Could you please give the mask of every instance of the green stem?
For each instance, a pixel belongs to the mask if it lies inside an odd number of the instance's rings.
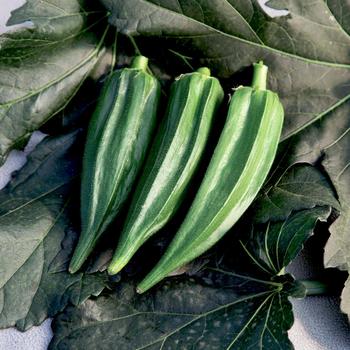
[[[141,53],[135,40],[131,35],[128,35],[128,37],[134,48],[135,52],[137,55],[141,55]]]
[[[254,64],[254,70],[253,74],[252,87],[255,89],[266,90],[267,79],[268,67],[262,63],[264,62],[262,61],[259,62]]]
[[[306,295],[309,296],[321,295],[325,295],[329,293],[329,286],[326,284],[322,282],[313,280],[301,280],[300,282],[303,284],[306,290]]]
[[[202,68],[197,69],[197,72],[207,76],[210,76],[211,74],[211,72],[209,68],[205,67],[200,67]]]
[[[285,274],[286,273],[285,268],[284,266],[279,272],[277,275],[280,276]]]
[[[187,57],[173,50],[169,49],[167,50],[184,61],[185,64],[193,71],[194,71],[194,69],[192,65],[190,64],[189,59],[192,59],[189,57]]]
[[[133,60],[131,67],[132,68],[139,69],[145,71],[147,70],[148,66],[148,58],[144,56],[140,55],[141,56],[136,56]]]

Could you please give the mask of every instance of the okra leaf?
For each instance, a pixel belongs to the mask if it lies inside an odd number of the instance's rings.
[[[327,221],[332,209],[327,205],[322,207],[315,207],[311,209],[294,212],[288,216],[285,220],[267,224],[262,226],[255,224],[255,228],[251,232],[244,247],[245,250],[249,251],[249,256],[273,273],[271,274],[278,275],[293,260],[302,248],[304,243],[313,233],[314,227],[317,221]]]
[[[11,25],[31,21],[29,28],[23,28],[6,33],[0,36],[0,164],[3,163],[10,149],[23,145],[33,131],[38,128],[65,107],[95,65],[103,50],[103,38],[98,38],[88,30],[87,25],[96,27],[96,18],[93,23],[89,23],[90,13],[83,9],[84,1],[72,0],[41,2],[34,0],[28,0],[22,7],[14,11],[8,23]]]
[[[103,274],[87,275],[80,273],[72,275],[67,272],[67,266],[77,233],[74,217],[79,217],[74,198],[81,155],[81,132],[76,131],[66,135],[44,139],[29,157],[26,165],[16,174],[12,180],[0,193],[0,329],[15,325],[20,331],[41,323],[45,318],[50,317],[61,311],[68,303],[76,305],[82,302],[90,296],[99,294],[105,286],[105,278]]]
[[[54,118],[53,118],[42,127],[40,129],[43,133],[51,135],[60,135],[68,133],[79,128],[86,128],[96,105],[103,82],[96,82],[92,79],[89,78],[84,82],[79,90],[62,112],[61,112]]]
[[[331,206],[340,211],[339,203],[336,199],[335,194],[331,186],[329,179],[316,168],[306,163],[302,164],[296,164],[287,169],[287,171],[272,184],[271,183],[266,186],[262,190],[255,201],[253,206],[255,222],[262,222],[282,220],[289,216],[292,211],[297,211],[310,208],[317,206]]]
[[[337,21],[344,30],[349,34],[350,34],[350,23],[348,19],[348,18],[350,11],[350,4],[349,2],[345,2],[341,0],[327,0],[327,4],[332,12],[336,18]]]
[[[350,101],[348,101],[326,116],[319,120],[317,124],[311,125],[307,128],[287,141],[290,144],[285,146],[286,150],[283,156],[285,163],[282,167],[301,161],[313,163],[317,162],[321,159],[321,163],[328,175],[337,193],[338,200],[340,204],[339,212],[339,216],[330,228],[331,235],[325,249],[325,253],[324,262],[327,267],[336,267],[350,272],[349,253],[349,247],[350,243],[348,231],[350,223],[350,204],[349,200],[350,188],[349,166],[350,160],[350,151],[349,153],[350,137],[349,129],[350,121]],[[343,311],[349,315],[350,313],[349,301],[350,280],[347,280],[343,293],[341,306]]]
[[[271,292],[262,292],[256,295],[241,297],[229,289],[221,289],[204,286],[191,280],[185,281],[167,282],[153,294],[142,297],[135,295],[134,285],[122,284],[114,294],[100,297],[95,300],[88,300],[78,307],[69,307],[53,321],[54,338],[48,349],[94,349],[98,346],[101,350],[114,348],[123,349],[223,349],[229,348],[246,349],[250,346],[262,344],[270,349],[292,349],[291,344],[287,336],[287,330],[291,326],[293,318],[287,293]],[[275,318],[268,316],[274,313]],[[283,312],[278,313],[283,307]]]
[[[54,337],[48,349],[109,349],[113,348],[148,349],[251,349],[259,348],[276,349],[293,349],[287,333],[293,322],[292,307],[288,297],[304,297],[306,290],[302,284],[294,280],[291,275],[278,275],[277,271],[286,266],[300,250],[305,240],[310,236],[317,221],[326,219],[330,212],[330,207],[319,207],[292,214],[286,221],[253,227],[250,235],[242,232],[242,239],[228,237],[223,245],[224,251],[220,250],[203,269],[189,277],[183,276],[169,278],[154,289],[143,295],[136,294],[134,282],[121,282],[116,288],[114,292],[87,300],[77,307],[68,306],[53,322]]]
[[[175,1],[159,0],[155,1],[131,0],[127,2],[120,0],[101,0],[111,12],[110,21],[121,32],[133,36],[150,37],[154,39],[141,48],[150,56],[156,56],[157,51],[153,45],[162,41],[162,46],[170,49],[167,56],[173,56],[175,51],[185,57],[194,65],[208,65],[220,77],[227,77],[259,60],[263,60],[269,68],[269,88],[280,95],[286,114],[282,139],[287,139],[317,121],[330,111],[343,104],[350,98],[350,75],[349,54],[350,38],[341,26],[323,0],[318,0],[309,4],[302,0],[284,1],[274,1],[274,4],[282,6],[288,10],[288,15],[272,19],[266,15],[256,1],[243,3],[224,0],[204,1]]]
[[[350,136],[349,129],[335,142],[325,149],[325,157],[323,161],[324,166],[330,176],[333,183],[339,195],[339,199],[341,206],[340,217],[331,225],[330,229],[331,235],[327,243],[325,250],[325,265],[329,267],[337,267],[350,273],[350,238],[349,234],[350,220]],[[350,320],[350,277],[346,283],[342,294],[341,309],[347,314]]]

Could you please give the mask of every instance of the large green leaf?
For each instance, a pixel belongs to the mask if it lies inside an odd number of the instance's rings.
[[[102,39],[97,40],[94,34],[88,31],[87,25],[94,27],[89,21],[89,13],[82,8],[82,1],[74,0],[57,1],[59,0],[46,1],[28,0],[25,5],[12,13],[9,24],[18,24],[29,20],[33,22],[34,28],[24,28],[3,34],[0,38],[0,164],[4,161],[10,149],[20,145],[28,138],[32,131],[38,128],[66,105],[94,66],[103,50]]]
[[[290,215],[291,211],[297,211],[310,208],[317,206],[331,206],[336,209],[340,209],[329,180],[317,168],[305,163],[299,163],[288,168],[284,174],[273,181],[273,184],[267,184],[261,191],[254,203],[253,208],[254,222],[262,222],[282,220]]]
[[[349,232],[350,224],[350,128],[348,127],[347,132],[342,135],[338,140],[327,147],[325,151],[325,157],[323,164],[328,172],[337,190],[342,207],[341,216],[333,224],[330,229],[331,233],[330,239],[327,243],[325,251],[325,264],[329,267],[338,267],[350,273],[350,236]],[[350,320],[350,276],[343,291],[341,307],[344,312],[348,314]]]
[[[344,30],[345,31],[349,34],[350,34],[350,23],[349,18],[350,8],[350,4],[348,1],[338,0],[327,0],[327,4],[335,17],[336,17],[337,21]]]
[[[101,275],[85,275],[81,273],[73,275],[66,272],[76,233],[75,225],[72,219],[80,213],[74,206],[73,194],[79,169],[81,150],[81,136],[78,131],[54,138],[46,138],[29,157],[28,162],[5,188],[0,193],[0,328],[16,325],[19,329],[24,330],[41,323],[45,318],[53,316],[69,303],[76,305],[82,302],[91,295],[97,295],[104,288],[105,278]]]
[[[220,77],[227,77],[258,60],[264,60],[270,68],[269,87],[280,95],[286,112],[286,117],[283,135],[284,140],[319,119],[322,115],[348,100],[350,96],[350,66],[346,64],[350,61],[349,49],[350,39],[333,16],[323,0],[318,0],[308,7],[302,0],[288,2],[290,15],[273,19],[266,17],[258,5],[224,0],[205,1],[135,0],[126,1],[118,0],[101,0],[111,12],[110,22],[122,32],[131,35],[151,36],[159,41],[165,39],[165,46],[212,68]],[[155,47],[151,45],[149,53],[156,52]],[[310,26],[318,29],[310,32]],[[343,49],[334,49],[335,44]],[[274,1],[282,5],[286,2]],[[281,31],[286,34],[281,38]],[[275,32],[269,28],[276,28]],[[289,41],[284,37],[290,37]]]
[[[322,164],[327,172],[337,192],[340,205],[340,215],[330,228],[331,235],[325,249],[325,253],[324,262],[327,267],[337,267],[343,270],[350,272],[350,238],[349,234],[350,220],[350,179],[349,175],[350,153],[350,135],[349,131],[350,119],[350,102],[348,101],[326,116],[324,116],[315,124],[311,125],[289,140],[285,142],[290,144],[286,146],[285,159],[287,164],[300,161],[316,162],[323,158]],[[350,316],[350,278],[346,283],[342,296],[341,309]]]
[[[54,336],[49,349],[112,349],[253,349],[257,348],[276,349],[292,349],[287,333],[293,322],[293,315],[288,296],[302,297],[306,294],[303,285],[297,282],[289,275],[279,275],[280,271],[291,261],[300,250],[303,243],[312,232],[317,220],[326,220],[331,210],[326,207],[319,207],[308,211],[301,211],[290,216],[286,221],[254,228],[240,241],[226,241],[224,245],[226,251],[215,256],[209,264],[190,278],[182,276],[169,279],[154,290],[141,296],[136,295],[134,283],[120,283],[114,293],[87,300],[78,307],[69,307],[53,321]]]
[[[262,28],[257,28],[266,45],[291,53],[295,53],[306,58],[315,59],[321,61],[335,62],[349,64],[349,55],[348,48],[350,39],[347,32],[343,28],[345,17],[345,12],[339,6],[341,0],[331,1],[319,0],[315,2],[296,0],[270,0],[267,5],[274,8],[288,9],[289,14],[286,18],[282,17],[264,22]]]

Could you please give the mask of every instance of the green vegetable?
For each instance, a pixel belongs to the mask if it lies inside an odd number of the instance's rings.
[[[238,87],[230,103],[227,120],[201,185],[190,209],[182,225],[160,261],[138,287],[140,293],[144,292],[175,270],[197,257],[216,243],[238,220],[254,199],[262,185],[269,171],[274,159],[280,137],[283,120],[283,108],[276,94],[266,89],[267,67],[261,63],[254,65],[253,87]]]
[[[128,262],[140,246],[165,224],[175,212],[182,200],[189,182],[197,167],[207,141],[213,117],[224,96],[223,90],[218,80],[210,76],[209,68],[200,68],[197,72],[182,75],[173,83],[167,112],[147,160],[144,173],[134,195],[116,251],[108,270],[110,274],[118,273]]]
[[[115,217],[129,194],[132,186],[142,164],[155,127],[156,115],[160,92],[160,84],[155,78],[146,73],[148,58],[139,56],[134,59],[132,67],[116,71],[107,82],[103,90],[101,98],[89,126],[83,162],[81,193],[81,218],[82,230],[80,238],[69,266],[69,270],[72,274],[79,269],[93,249],[98,239],[106,228]]]
[[[293,349],[287,335],[294,341],[297,337],[297,327],[287,332],[294,321],[290,301],[295,284],[279,273],[269,272],[274,265],[277,271],[296,255],[288,253],[304,235],[317,235],[310,241],[312,253],[323,255],[325,267],[336,266],[344,271],[323,271],[317,258],[317,276],[328,283],[337,297],[344,285],[341,310],[350,316],[350,277],[345,281],[350,270],[350,55],[350,1],[274,1],[270,6],[287,15],[272,18],[264,12],[269,10],[249,1],[123,0],[54,0],[46,1],[26,0],[23,6],[11,13],[9,32],[0,35],[0,162],[4,161],[10,149],[23,147],[33,130],[44,127],[48,134],[60,135],[57,139],[47,138],[29,157],[24,167],[12,174],[10,185],[1,191],[0,256],[1,273],[0,306],[0,328],[15,326],[22,330],[41,323],[47,317],[55,317],[52,324],[55,338],[49,349],[103,350],[112,348],[231,349]],[[94,253],[95,259],[89,258],[89,274],[67,274],[70,258],[80,232],[74,223],[80,215],[76,199],[80,192],[79,175],[84,139],[61,135],[85,125],[87,113],[98,96],[97,75],[115,62],[125,62],[131,46],[145,48],[145,43],[154,60],[163,63],[153,69],[161,79],[168,80],[183,66],[198,62],[215,70],[215,76],[226,79],[239,70],[236,83],[246,81],[245,66],[261,58],[269,67],[269,88],[279,94],[286,113],[276,167],[270,170],[268,185],[261,190],[261,210],[258,215],[251,208],[218,245],[202,258],[185,265],[186,275],[167,279],[148,294],[135,295],[134,277],[147,275],[150,255],[164,249],[165,239],[153,240],[135,257],[120,281],[114,278],[95,286],[91,279],[99,279],[96,272],[104,269],[115,246],[105,240]],[[318,332],[312,334],[327,348],[334,348],[334,338],[322,336],[327,328],[327,313],[321,318],[313,311],[313,298],[306,298],[303,304],[309,307],[309,326],[317,325]],[[326,203],[334,207],[333,195],[341,204],[340,210],[320,216],[321,221],[330,220],[314,227],[308,214]],[[346,350],[350,342],[346,318],[338,309],[337,346]],[[0,171],[0,187],[4,186],[16,164],[10,161]],[[331,235],[324,253],[317,242],[329,228]],[[255,241],[249,233],[251,226],[258,230]],[[36,133],[26,151],[32,150],[33,142],[39,139]],[[14,26],[30,20],[30,27]],[[104,294],[97,297],[105,282]],[[257,220],[271,223],[262,226]],[[7,1],[15,8],[16,2]]]

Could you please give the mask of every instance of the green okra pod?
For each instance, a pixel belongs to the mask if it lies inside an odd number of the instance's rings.
[[[156,116],[160,93],[160,85],[156,78],[146,73],[148,60],[145,56],[136,56],[131,67],[115,71],[105,84],[96,109],[89,124],[84,154],[81,187],[81,235],[68,269],[72,274],[79,269],[93,249],[101,235],[115,217],[130,193],[132,185],[142,166],[156,123]]]

